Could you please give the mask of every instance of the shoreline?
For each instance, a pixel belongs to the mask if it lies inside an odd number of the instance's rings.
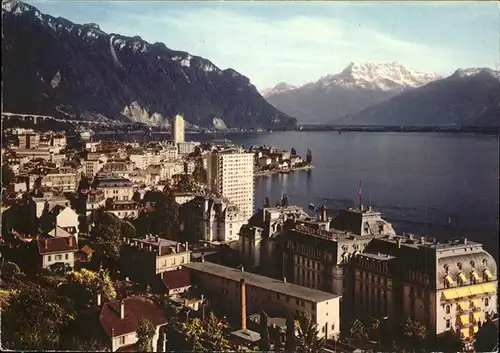
[[[282,170],[276,170],[262,171],[258,171],[254,173],[254,177],[261,177],[270,176],[278,174],[287,174],[292,173],[298,171],[307,171],[312,169],[315,167],[312,165],[310,166],[309,166],[293,168],[288,172],[282,173]]]

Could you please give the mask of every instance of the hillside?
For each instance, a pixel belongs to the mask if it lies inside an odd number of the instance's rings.
[[[227,127],[265,127],[274,128],[295,126],[296,120],[278,110],[267,102],[246,77],[231,69],[222,70],[208,60],[185,52],[172,50],[162,43],[149,43],[137,36],[132,38],[103,32],[96,24],[75,24],[63,18],[57,18],[41,13],[33,6],[20,2],[2,2],[2,69],[3,99],[4,111],[19,113],[34,113],[90,119],[109,119],[127,122],[134,121],[160,126],[165,125],[167,118],[180,113],[192,124],[210,127],[214,121],[223,121]]]

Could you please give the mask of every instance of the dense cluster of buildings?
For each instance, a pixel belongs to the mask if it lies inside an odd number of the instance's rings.
[[[200,314],[207,305],[238,321],[232,336],[239,345],[254,344],[261,336],[246,326],[264,309],[275,322],[284,322],[289,314],[297,317],[306,313],[318,327],[318,335],[327,339],[337,338],[353,319],[385,318],[396,321],[407,316],[424,324],[433,337],[451,331],[465,341],[473,340],[482,323],[497,316],[497,296],[498,274],[496,261],[481,245],[465,238],[440,243],[431,238],[409,234],[400,234],[377,212],[368,207],[347,208],[331,218],[324,204],[312,216],[301,207],[290,204],[286,194],[275,206],[254,204],[254,176],[256,167],[288,168],[303,162],[300,156],[268,147],[244,149],[233,145],[204,146],[184,140],[184,121],[180,115],[172,119],[173,141],[142,144],[134,142],[86,141],[84,151],[69,149],[64,135],[20,130],[14,143],[2,152],[2,173],[6,165],[12,172],[12,178],[2,189],[2,257],[9,258],[13,248],[25,247],[32,250],[32,263],[40,270],[53,268],[56,263],[69,272],[88,260],[97,252],[84,240],[87,234],[81,230],[82,218],[92,224],[98,213],[105,210],[120,219],[133,220],[148,208],[139,204],[149,190],[162,190],[167,184],[173,188],[175,200],[184,210],[183,230],[189,241],[165,239],[158,234],[148,234],[144,239],[126,238],[120,249],[119,272],[129,281],[145,285],[156,293],[167,295],[184,310]],[[130,296],[120,301],[102,303],[100,297],[95,300],[100,311],[99,320],[110,341],[110,349],[117,351],[136,343],[135,330],[142,314],[156,326],[155,342],[167,320],[153,302],[143,297]],[[201,164],[207,179],[194,191],[177,190],[176,186],[183,175],[192,175]],[[22,232],[12,221],[17,204],[27,208],[26,224],[37,224],[36,230]],[[83,214],[76,213],[70,194],[77,198],[85,194],[85,210]],[[229,257],[241,266],[227,266]],[[81,184],[86,178],[87,186],[82,189]],[[130,324],[123,324],[125,316]]]

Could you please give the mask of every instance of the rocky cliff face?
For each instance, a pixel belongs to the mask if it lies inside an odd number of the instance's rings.
[[[213,126],[214,117],[228,127],[292,127],[297,121],[283,113],[264,100],[248,78],[231,69],[222,70],[208,60],[183,52],[172,50],[162,43],[151,44],[138,37],[125,37],[118,34],[106,34],[95,24],[78,25],[67,20],[40,13],[36,8],[21,2],[2,2],[3,33],[2,38],[4,111],[20,113],[36,113],[59,116],[93,118],[98,117],[127,122],[135,121],[153,125],[164,125],[167,118],[179,113],[190,123],[201,126]]]

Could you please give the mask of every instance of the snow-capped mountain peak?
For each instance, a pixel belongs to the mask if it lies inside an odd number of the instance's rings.
[[[493,70],[489,68],[469,68],[463,69],[459,68],[461,69],[456,70],[452,76],[461,78],[466,77],[476,76],[480,74],[490,75],[491,76],[495,77],[499,77],[500,72],[498,71]]]
[[[398,90],[406,88],[412,88],[421,86],[438,79],[441,78],[439,75],[416,72],[408,69],[398,62],[379,64],[368,62],[363,64],[352,62],[340,73],[326,76],[320,79],[317,83],[322,86],[339,86],[351,88],[380,89],[386,91]]]
[[[269,96],[281,93],[292,90],[297,89],[297,87],[293,85],[291,85],[285,82],[281,82],[272,88],[263,89],[261,93],[263,97],[269,97]]]

